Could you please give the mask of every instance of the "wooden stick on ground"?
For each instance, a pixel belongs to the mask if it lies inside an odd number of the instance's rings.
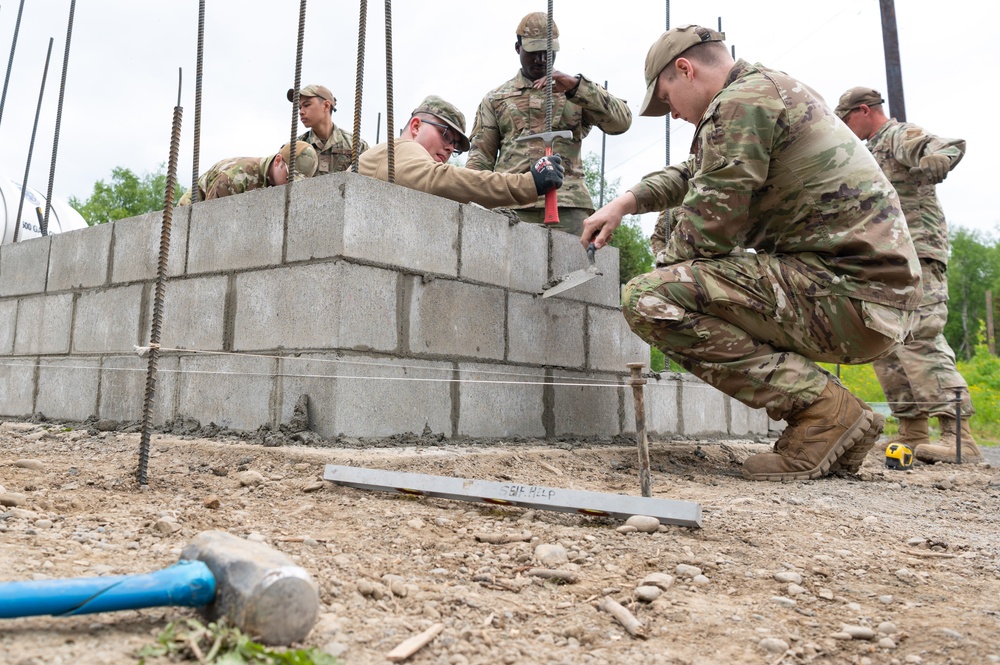
[[[404,660],[408,658],[432,641],[445,627],[443,623],[436,623],[423,632],[402,642],[389,652],[385,657],[390,661],[396,662]]]
[[[598,604],[599,609],[609,613],[621,624],[630,635],[643,639],[646,638],[644,627],[632,613],[616,601],[608,597],[603,597]]]
[[[539,577],[545,579],[550,579],[569,584],[576,583],[579,579],[578,575],[572,572],[559,570],[539,568],[532,568],[526,572],[526,576]]]
[[[474,534],[474,538],[479,541],[491,544],[505,544],[517,542],[530,542],[532,537],[531,533],[526,531],[519,534],[491,533],[478,533]]]

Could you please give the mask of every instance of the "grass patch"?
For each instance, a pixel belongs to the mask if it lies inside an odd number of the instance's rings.
[[[194,618],[176,622],[171,622],[157,638],[156,644],[144,647],[137,653],[140,665],[147,665],[147,659],[168,658],[172,661],[183,660],[196,661],[203,664],[228,665],[340,665],[340,660],[324,652],[314,649],[274,649],[255,642],[237,628],[229,626],[224,622],[204,624]]]

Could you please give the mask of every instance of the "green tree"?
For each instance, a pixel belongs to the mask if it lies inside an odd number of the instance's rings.
[[[118,166],[113,169],[110,184],[101,179],[97,181],[89,198],[82,202],[72,195],[67,202],[82,215],[90,226],[139,215],[163,209],[166,189],[166,174],[162,164],[156,173],[146,173],[140,177],[128,168]],[[175,204],[186,190],[178,184],[174,189]]]
[[[621,225],[615,232],[610,244],[619,249],[620,284],[625,284],[635,276],[649,272],[653,269],[654,259],[648,239],[642,233],[638,216],[630,215],[624,218]],[[585,183],[596,205],[599,204],[601,180],[599,156],[590,152],[584,160]],[[617,197],[620,181],[619,177],[612,181],[604,180],[604,202],[606,203]]]
[[[951,252],[948,271],[949,311],[948,320],[944,332],[946,338],[959,357],[969,360],[974,356],[978,337],[984,333],[982,329],[986,318],[985,305],[985,292],[992,289],[997,294],[1000,283],[1000,247],[993,238],[986,234],[958,227],[951,232]]]

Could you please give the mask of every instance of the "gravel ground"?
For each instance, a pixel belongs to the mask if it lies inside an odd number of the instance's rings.
[[[747,482],[740,475],[741,461],[767,445],[750,441],[676,441],[651,444],[654,496],[701,503],[704,528],[661,527],[650,533],[622,529],[618,520],[351,489],[321,481],[324,464],[331,463],[613,493],[639,494],[635,450],[628,445],[522,442],[486,446],[436,441],[393,447],[265,447],[226,437],[209,439],[160,433],[153,438],[147,489],[134,484],[139,435],[27,423],[0,423],[0,580],[52,579],[151,571],[174,563],[185,543],[201,530],[220,529],[279,548],[311,573],[319,586],[322,615],[304,644],[324,649],[350,663],[386,663],[386,654],[400,642],[440,623],[444,629],[407,662],[419,664],[518,663],[768,664],[968,664],[1000,662],[1000,475],[993,464],[917,466],[908,472],[888,471],[874,451],[859,475],[783,484]],[[21,665],[131,663],[168,621],[193,615],[187,608],[159,608],[63,618],[34,617],[0,621],[0,662]],[[606,610],[608,599],[620,603],[640,624],[634,635]],[[569,583],[534,576],[536,567],[558,571]],[[513,542],[490,544],[494,536],[507,536]]]

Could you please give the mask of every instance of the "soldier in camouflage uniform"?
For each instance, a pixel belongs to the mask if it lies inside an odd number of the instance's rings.
[[[427,97],[414,109],[402,135],[394,140],[394,160],[395,184],[450,199],[462,203],[474,202],[488,208],[525,204],[552,189],[560,188],[563,180],[563,169],[559,154],[538,158],[528,173],[512,174],[477,171],[447,163],[454,152],[460,153],[469,149],[469,140],[465,134],[465,116],[454,105],[434,95]],[[361,156],[358,171],[363,175],[388,181],[388,143],[381,143]]]
[[[298,141],[305,141],[314,147],[319,157],[319,162],[317,175],[351,170],[352,160],[353,134],[340,129],[332,122],[332,114],[336,109],[336,99],[327,87],[311,84],[300,89],[299,118],[308,131],[298,137]],[[363,140],[359,140],[359,155],[370,148],[368,144]],[[289,102],[293,101],[294,89],[288,89],[287,96]]]
[[[640,113],[650,116],[670,114],[697,125],[689,161],[651,174],[586,220],[582,241],[604,246],[624,215],[671,209],[669,236],[656,256],[657,270],[633,279],[623,290],[623,311],[633,331],[708,384],[788,425],[770,452],[751,456],[742,464],[744,477],[754,480],[794,480],[819,478],[838,468],[856,472],[880,434],[885,421],[815,362],[867,363],[892,351],[903,339],[920,298],[919,263],[895,192],[865,147],[809,87],[786,74],[731,57],[721,33],[698,26],[685,26],[665,32],[648,52],[645,69],[647,93]]]
[[[240,157],[221,160],[199,177],[197,185],[199,189],[199,201],[214,199],[270,186],[288,184],[288,162],[290,154],[288,143],[277,153],[267,157]],[[315,175],[317,171],[317,156],[313,147],[299,140],[296,145],[296,173],[293,180],[298,180]],[[178,202],[179,206],[190,205],[193,198],[189,189]]]
[[[546,131],[546,70],[547,15],[541,11],[524,16],[516,31],[515,51],[520,55],[521,69],[512,79],[487,94],[478,108],[471,136],[472,148],[465,166],[471,169],[524,174],[545,152],[542,140],[516,142],[516,138]],[[595,125],[609,134],[621,134],[631,126],[631,114],[625,101],[612,96],[602,87],[581,74],[573,76],[553,69],[552,131],[570,130],[573,140],[557,139],[552,150],[561,154],[566,173],[564,184],[558,195],[560,224],[553,226],[577,235],[582,231],[582,221],[595,209],[585,183],[581,153],[582,141]],[[516,208],[518,216],[527,222],[540,223],[544,220],[544,198],[539,198],[531,206]],[[553,51],[559,51],[558,28],[553,24]]]
[[[916,458],[925,461],[956,462],[956,423],[953,400],[957,388],[963,396],[962,412],[970,417],[974,412],[966,382],[957,369],[955,355],[942,333],[947,320],[949,238],[947,225],[935,188],[962,159],[966,145],[964,140],[940,138],[913,124],[899,122],[885,116],[881,94],[871,88],[857,87],[843,93],[835,112],[869,148],[899,196],[922,269],[923,297],[908,341],[892,354],[872,363],[894,415],[900,423],[900,433],[896,440],[913,448]],[[961,427],[962,455],[964,461],[982,461],[982,455],[969,430],[967,419],[963,419]],[[942,432],[940,444],[930,445],[928,420],[937,416]]]

